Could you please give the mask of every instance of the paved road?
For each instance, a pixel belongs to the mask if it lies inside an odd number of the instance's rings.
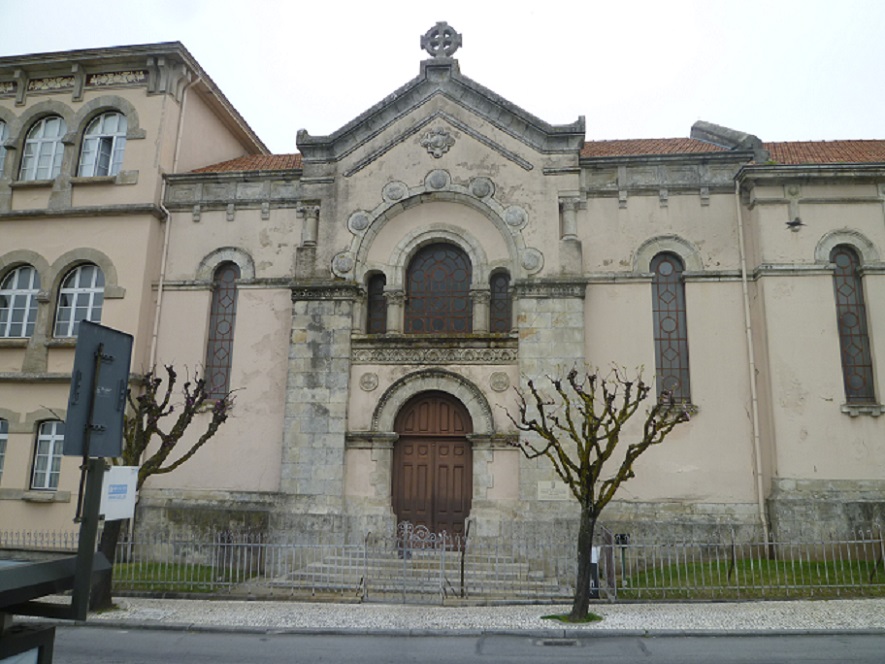
[[[546,639],[512,635],[454,636],[414,636],[215,633],[156,630],[126,630],[60,626],[57,631],[54,662],[58,664],[168,664],[178,663],[247,664],[262,662],[310,663],[358,662],[362,664],[396,663],[509,664],[527,662],[587,662],[607,664],[684,664],[695,662],[706,664],[797,664],[834,663],[881,664],[885,658],[885,634],[830,635],[676,636],[645,637],[596,635],[574,639]]]

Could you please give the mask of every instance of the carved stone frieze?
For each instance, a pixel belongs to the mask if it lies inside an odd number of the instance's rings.
[[[2,81],[0,84],[0,94],[12,94],[15,92],[16,86],[15,82],[11,81]]]
[[[139,84],[146,83],[148,79],[148,74],[147,70],[128,70],[130,71],[109,72],[92,74],[87,77],[87,87],[97,87]]]
[[[376,340],[364,340],[354,339],[352,347],[352,360],[354,364],[407,364],[430,365],[465,364],[512,364],[518,361],[517,340],[512,340],[491,344],[481,340],[474,339],[460,343],[450,340],[436,342],[432,340],[423,340],[419,343],[407,338],[383,338]]]
[[[561,298],[565,297],[574,298],[584,298],[586,291],[586,283],[583,281],[535,281],[517,282],[515,289],[517,297],[532,298]]]
[[[73,76],[59,76],[52,77],[33,79],[28,82],[28,91],[48,91],[69,88],[73,88],[75,80]]]
[[[327,300],[354,300],[359,297],[359,288],[354,285],[327,283],[320,283],[316,284],[299,284],[292,287],[292,301]]]

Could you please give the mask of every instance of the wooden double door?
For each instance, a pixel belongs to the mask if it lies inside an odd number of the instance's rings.
[[[472,450],[466,436],[472,431],[471,419],[463,405],[451,396],[438,392],[429,392],[417,396],[405,405],[396,419],[396,428],[399,438],[394,446],[392,482],[392,496],[393,506],[398,522],[408,521],[415,525],[424,525],[435,534],[444,531],[450,534],[463,535],[472,500]]]

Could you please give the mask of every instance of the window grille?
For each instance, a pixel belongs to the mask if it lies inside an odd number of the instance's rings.
[[[506,333],[512,330],[512,300],[510,292],[510,278],[508,273],[501,271],[493,274],[490,280],[489,329],[491,333]]]
[[[832,250],[830,260],[835,264],[834,277],[834,287],[844,387],[847,401],[851,403],[869,403],[875,401],[871,351],[860,270],[860,262],[857,252],[848,245],[839,245]]]
[[[472,309],[469,291],[471,280],[471,265],[468,257],[460,248],[447,244],[433,244],[420,249],[411,260],[407,272],[407,297],[405,309],[405,332],[416,334],[464,334],[472,331]]]
[[[691,402],[684,276],[684,266],[682,261],[677,255],[670,253],[660,253],[652,259],[650,269],[654,274],[652,285],[653,291],[653,313],[656,362],[656,376],[657,394],[660,399],[665,393],[679,402],[686,403]]]
[[[219,399],[225,397],[229,391],[237,302],[237,281],[240,276],[240,269],[235,263],[227,262],[221,264],[216,270],[213,283],[213,294],[210,315],[205,374],[207,392],[211,398]]]
[[[370,277],[367,287],[367,328],[366,330],[368,334],[384,334],[387,330],[387,308],[384,290],[386,283],[386,277],[382,274],[375,274]]]

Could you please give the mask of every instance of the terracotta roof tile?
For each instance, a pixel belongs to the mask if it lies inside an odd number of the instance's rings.
[[[806,141],[765,143],[764,147],[769,150],[772,162],[785,165],[851,163],[885,163],[885,140],[839,140],[835,141]],[[633,139],[594,141],[586,142],[581,152],[582,157],[591,158],[714,153],[724,152],[725,148],[691,138],[668,138],[664,139]],[[295,153],[274,155],[248,155],[224,162],[196,169],[193,173],[211,173],[300,169],[302,165],[301,154]]]
[[[725,151],[725,148],[691,138],[669,138],[665,139],[632,139],[597,141],[585,142],[580,156],[590,158],[678,154],[720,152]]]
[[[292,154],[266,155],[248,155],[231,160],[193,170],[194,173],[213,173],[247,171],[260,171],[277,170],[300,169],[302,165],[301,153]]]
[[[810,164],[855,163],[866,163],[885,162],[885,140],[838,140],[834,141],[806,141],[765,143],[764,147],[769,151],[772,162],[787,165]]]

